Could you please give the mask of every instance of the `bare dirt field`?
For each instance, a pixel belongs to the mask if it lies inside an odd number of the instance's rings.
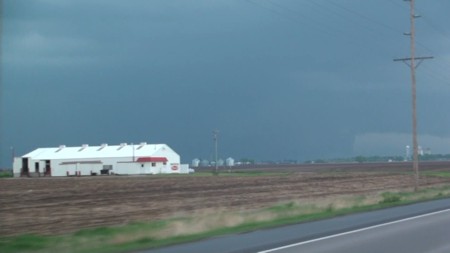
[[[85,228],[124,224],[134,221],[149,221],[202,211],[206,209],[237,210],[267,207],[285,201],[336,195],[385,191],[410,187],[413,183],[411,174],[403,173],[411,170],[408,164],[399,163],[396,167],[391,164],[373,164],[337,165],[333,167],[328,165],[312,167],[292,166],[237,169],[239,171],[274,171],[283,173],[251,175],[244,173],[240,176],[235,174],[228,176],[224,172],[221,176],[195,175],[173,176],[149,176],[129,177],[121,176],[62,178],[14,178],[0,180],[0,236],[8,236],[26,233],[53,234],[63,234]],[[421,171],[450,171],[450,162],[421,164]],[[421,185],[433,186],[450,182],[449,178],[422,176]]]

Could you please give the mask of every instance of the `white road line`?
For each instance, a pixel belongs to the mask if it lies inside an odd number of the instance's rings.
[[[307,244],[320,241],[338,237],[356,233],[365,231],[377,228],[399,223],[413,220],[434,215],[443,213],[448,212],[450,211],[450,209],[445,209],[447,210],[443,210],[431,213],[421,215],[408,218],[391,222],[381,224],[368,227],[351,231],[324,237],[311,240],[297,243],[280,247],[267,250],[258,252],[259,253],[267,253],[289,248]]]

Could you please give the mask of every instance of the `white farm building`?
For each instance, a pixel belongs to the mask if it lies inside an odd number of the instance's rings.
[[[67,147],[63,145],[51,148],[39,148],[21,157],[14,158],[13,169],[15,177],[22,176],[77,176],[100,175],[112,175],[110,174],[123,175],[155,174],[166,173],[189,173],[188,165],[184,165],[180,164],[180,156],[166,144],[149,144],[145,143],[135,144],[129,144],[123,143],[119,145],[111,145],[103,144],[100,146],[94,146],[84,145],[76,147]]]

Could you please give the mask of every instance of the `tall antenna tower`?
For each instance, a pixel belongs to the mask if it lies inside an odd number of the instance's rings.
[[[416,78],[415,69],[425,60],[434,58],[430,56],[424,57],[416,57],[415,50],[415,19],[421,17],[415,14],[415,0],[403,0],[410,2],[410,32],[403,35],[410,36],[410,51],[411,57],[407,58],[394,59],[394,61],[402,61],[410,67],[411,77],[412,101],[412,131],[413,153],[413,160],[414,182],[414,190],[417,191],[419,186],[419,171],[418,152],[417,129],[417,123],[416,100]]]

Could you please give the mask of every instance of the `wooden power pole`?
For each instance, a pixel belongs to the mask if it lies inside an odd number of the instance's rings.
[[[215,174],[218,175],[218,136],[219,132],[218,130],[214,130],[213,133],[213,137],[215,149]]]
[[[417,67],[421,64],[423,60],[434,58],[430,56],[424,57],[416,57],[415,50],[415,19],[421,17],[415,14],[415,0],[404,0],[410,2],[410,32],[403,35],[410,36],[410,57],[406,58],[394,59],[394,61],[401,61],[405,63],[410,67],[411,77],[412,103],[412,132],[413,154],[413,160],[414,182],[414,190],[417,191],[419,186],[419,169],[418,152],[417,129],[417,113],[416,109],[417,105],[416,98],[416,75],[415,71]]]

